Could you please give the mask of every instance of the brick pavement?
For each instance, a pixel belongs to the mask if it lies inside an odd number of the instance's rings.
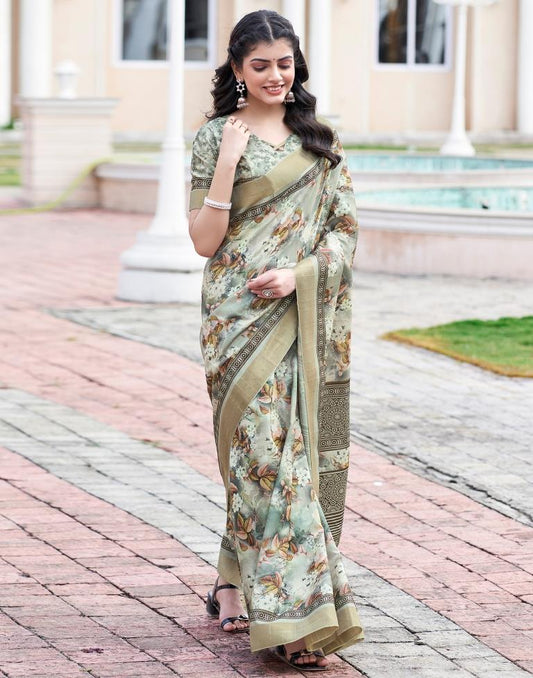
[[[443,277],[408,277],[357,273],[356,281],[353,340],[351,416],[354,437],[364,445],[425,477],[436,480],[529,525],[533,524],[533,466],[530,451],[533,447],[533,428],[530,424],[530,413],[533,409],[533,381],[529,379],[508,379],[427,351],[381,340],[379,336],[391,329],[442,323],[453,319],[529,315],[533,289],[532,283],[489,280],[480,281]],[[174,351],[201,363],[198,341],[199,310],[195,306],[181,305],[176,313],[176,306],[136,307],[113,309],[75,309],[58,311],[58,315],[83,324]]]
[[[205,675],[212,667],[224,675],[296,675],[265,652],[251,659],[241,639],[223,637],[205,616],[202,597],[213,578],[213,561],[222,524],[223,501],[210,430],[210,414],[200,366],[181,356],[141,342],[133,342],[52,316],[46,309],[129,306],[112,300],[118,272],[118,253],[132,242],[135,231],[147,224],[144,217],[96,212],[73,212],[12,218],[0,228],[0,255],[5,281],[0,296],[3,307],[0,364],[1,517],[0,603],[3,610],[0,670],[6,675],[73,676]],[[520,676],[533,669],[533,613],[533,530],[447,487],[408,471],[376,452],[354,445],[346,524],[342,546],[368,634],[367,641],[342,654],[336,662],[336,674],[374,677],[417,676]],[[20,267],[20,254],[27,255],[25,268]]]

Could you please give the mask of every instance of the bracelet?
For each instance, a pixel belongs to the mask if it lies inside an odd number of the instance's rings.
[[[210,207],[221,210],[230,210],[232,205],[232,203],[231,202],[227,203],[216,201],[211,199],[207,197],[204,197],[204,204]]]

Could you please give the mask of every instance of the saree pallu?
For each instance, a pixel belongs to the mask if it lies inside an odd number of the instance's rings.
[[[330,653],[363,639],[362,628],[337,546],[342,526],[348,466],[349,436],[349,396],[352,263],[357,236],[353,190],[345,160],[332,169],[328,161],[306,152],[299,145],[263,175],[234,185],[228,234],[216,253],[206,264],[203,288],[201,342],[214,418],[214,429],[220,469],[227,493],[227,524],[220,551],[218,570],[221,576],[242,589],[249,615],[252,652],[304,638],[308,649]],[[249,279],[269,269],[295,266],[296,292],[282,299],[265,299],[250,293],[245,285]],[[200,207],[209,187],[209,178],[194,175],[194,145],[191,208]],[[343,153],[337,140],[332,150]]]

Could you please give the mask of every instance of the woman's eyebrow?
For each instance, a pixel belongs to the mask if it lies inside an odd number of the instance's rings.
[[[259,61],[268,63],[271,60],[267,59],[263,59],[257,57],[250,60],[251,62],[255,61]],[[287,59],[292,59],[293,57],[292,55],[288,55],[277,59],[278,62],[279,61]],[[272,59],[272,61],[276,61],[277,60],[276,59]]]

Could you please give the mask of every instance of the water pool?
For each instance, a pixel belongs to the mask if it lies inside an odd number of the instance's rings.
[[[368,190],[357,191],[356,195],[359,203],[383,206],[398,206],[449,209],[471,209],[493,211],[533,213],[533,187],[520,187],[490,186],[488,187],[455,187],[404,189]]]
[[[456,172],[478,171],[519,170],[533,170],[533,160],[473,157],[431,156],[399,154],[359,153],[348,151],[348,164],[351,172],[383,172],[400,173],[404,172],[423,173]]]

